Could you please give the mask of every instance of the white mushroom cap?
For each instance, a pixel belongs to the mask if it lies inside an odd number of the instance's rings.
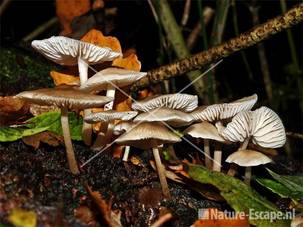
[[[241,151],[237,151],[228,156],[228,157],[225,162],[234,163],[240,166],[248,167],[261,165],[266,164],[272,162],[272,160],[262,153],[257,151],[251,150],[239,150]]]
[[[139,80],[148,74],[145,72],[140,72],[129,70],[117,68],[110,67],[103,70],[97,73],[86,81],[85,83],[81,85],[80,89],[83,90],[90,92],[88,91],[99,91],[108,89],[108,86],[112,86],[112,84],[113,84],[119,87],[124,87],[132,84],[136,81]]]
[[[211,122],[230,118],[234,116],[238,113],[242,111],[249,110],[253,107],[256,102],[258,97],[255,93],[254,95],[242,98],[237,100],[230,103],[215,104],[205,107],[203,107],[199,108],[192,112],[192,115],[195,120],[200,121],[207,121]]]
[[[221,142],[225,142],[224,138],[223,138],[220,136],[216,127],[210,123],[205,121],[205,122],[194,124],[187,128],[184,132],[184,134],[188,134],[193,137],[195,138],[199,138],[215,140]]]
[[[150,97],[138,102],[132,104],[132,109],[144,112],[147,112],[153,109],[155,109],[161,107],[166,107],[168,108],[180,110],[186,112],[190,112],[197,108],[198,104],[198,98],[196,95],[180,94],[176,93],[178,94],[172,94],[157,96]]]
[[[116,135],[120,135],[122,134],[128,130],[132,127],[134,127],[136,124],[133,122],[126,121],[122,121],[120,122],[114,126],[113,130],[113,134]]]
[[[54,36],[48,39],[40,40],[36,40],[32,41],[32,47],[36,49],[40,53],[50,60],[61,65],[77,65],[78,61],[78,58],[80,58],[84,61],[89,64],[95,64],[100,63],[106,61],[111,61],[116,58],[122,56],[122,53],[116,52],[111,49],[107,47],[99,47],[93,44],[69,38],[62,36]]]
[[[108,110],[110,111],[106,111],[95,113],[90,114],[87,116],[85,116],[84,121],[86,121],[88,123],[104,122],[108,122],[114,120],[121,120],[126,121],[130,120],[135,117],[138,113],[137,111],[123,111],[121,112],[113,110]]]
[[[222,127],[218,128],[219,134],[224,138],[232,142],[243,142],[247,138],[251,137],[252,141],[256,144],[262,147],[269,148],[276,148],[281,147],[285,144],[286,140],[286,135],[284,127],[282,121],[276,113],[270,109],[266,107],[262,107],[254,111],[245,111],[238,113],[226,127]]]
[[[136,122],[144,121],[147,122],[165,122],[170,125],[174,127],[179,127],[183,126],[188,125],[192,122],[193,119],[189,113],[185,113],[179,110],[171,109],[163,107],[152,110],[153,111],[148,112],[145,112],[138,115],[133,121]]]
[[[174,143],[179,142],[181,141],[180,137],[176,134],[172,132],[160,123],[158,123],[154,122],[154,123],[143,122],[131,128],[125,133],[121,135],[117,140],[116,138],[116,143],[123,145],[127,145],[137,147],[143,149],[148,149],[153,148],[166,143]]]
[[[43,105],[51,105],[59,107],[64,107],[72,109],[83,109],[96,107],[100,107],[109,102],[113,100],[108,97],[96,95],[89,94],[80,90],[69,87],[59,87],[55,88],[48,88],[22,92],[15,96],[24,99],[32,103]]]

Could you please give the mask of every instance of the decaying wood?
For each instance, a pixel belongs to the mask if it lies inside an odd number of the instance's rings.
[[[171,64],[163,66],[148,72],[147,76],[136,83],[132,87],[132,91],[154,84],[158,83],[162,81],[173,77],[178,76],[190,71],[198,69],[208,64],[215,62],[232,54],[238,51],[249,47],[259,43],[273,35],[283,31],[303,21],[303,3],[301,3],[292,8],[282,15],[274,18],[264,23],[257,26],[235,38],[233,38],[226,42],[194,55],[188,58],[183,59]]]

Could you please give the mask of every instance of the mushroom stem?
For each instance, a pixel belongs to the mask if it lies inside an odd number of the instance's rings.
[[[252,174],[251,167],[246,167],[245,171],[244,182],[248,185],[250,185],[251,176]]]
[[[128,158],[130,150],[130,146],[125,146],[123,158],[122,160],[126,162],[128,161]]]
[[[209,139],[204,139],[204,146],[205,162],[205,166],[209,169],[211,169],[212,163],[211,159],[209,158],[211,157],[210,154],[210,150]]]
[[[227,175],[232,176],[234,176],[237,172],[237,165],[233,163],[230,166],[230,168],[227,173]],[[238,147],[238,151],[241,150],[245,150],[247,148],[249,141],[250,138],[246,138],[239,148]]]
[[[155,147],[155,148],[151,149],[153,150],[153,154],[155,159],[157,170],[159,176],[160,182],[162,189],[163,194],[166,198],[170,199],[171,197],[165,174],[165,170],[163,165],[162,164],[159,152],[159,149]]]
[[[214,171],[216,171],[221,172],[221,168],[222,154],[221,148],[219,144],[216,144],[216,148],[214,152],[213,170]]]
[[[67,108],[61,108],[61,122],[63,134],[64,141],[66,149],[67,158],[69,166],[70,169],[73,174],[76,175],[80,173],[75,156],[71,139],[69,126],[68,117],[68,112]]]
[[[78,57],[78,66],[80,81],[80,85],[84,84],[87,81],[88,77],[88,64],[80,57]],[[83,121],[82,132],[82,138],[84,143],[89,146],[91,144],[92,136],[92,125],[87,123]],[[91,111],[90,109],[86,109],[85,111],[84,109],[84,117],[91,113]]]

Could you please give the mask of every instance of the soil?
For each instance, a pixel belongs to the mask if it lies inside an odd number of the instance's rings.
[[[121,210],[121,222],[123,226],[146,226],[158,219],[159,215],[168,211],[173,214],[173,219],[166,225],[173,226],[190,226],[198,217],[198,209],[212,207],[221,208],[227,204],[211,201],[206,199],[186,186],[170,181],[169,184],[173,200],[165,200],[162,195],[157,175],[149,164],[152,155],[147,152],[136,152],[140,161],[140,165],[124,162],[108,153],[103,153],[82,169],[82,175],[77,177],[70,174],[66,160],[64,147],[60,146],[55,148],[44,144],[36,150],[20,141],[0,144],[0,223],[10,226],[7,220],[8,212],[15,207],[34,210],[38,217],[38,226],[87,226],[88,224],[75,217],[83,207],[89,207],[94,215],[94,221],[90,221],[90,226],[104,226],[105,221],[99,211],[92,206],[92,198],[87,194],[86,185],[90,186],[93,191],[98,191],[114,211]],[[82,163],[94,154],[81,143],[73,143],[79,163]]]

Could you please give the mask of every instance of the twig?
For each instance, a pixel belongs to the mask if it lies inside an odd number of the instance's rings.
[[[161,0],[158,2],[159,6],[159,15],[158,15],[162,23],[164,29],[167,35],[168,39],[172,45],[174,50],[176,54],[179,59],[185,58],[190,56],[190,53],[186,46],[180,27],[179,27],[168,3],[167,0]],[[203,98],[204,94],[204,83],[202,78],[198,80],[193,84],[193,86],[197,95],[201,98]],[[187,72],[187,76],[191,82],[192,81],[195,80],[201,73],[197,71]]]
[[[187,46],[190,51],[195,45],[197,41],[199,36],[201,33],[201,24],[199,20],[195,26],[191,33],[189,35],[187,39]],[[207,25],[213,16],[215,11],[211,8],[209,7],[205,7],[203,11],[204,25]]]
[[[191,7],[191,0],[186,0],[185,2],[183,14],[181,22],[181,25],[184,26],[187,24],[188,20]]]
[[[148,3],[153,15],[155,20],[157,24],[159,23],[159,19],[154,6],[151,0],[148,0]]]
[[[2,4],[0,6],[0,16],[2,16],[2,15],[11,2],[13,0],[3,0]]]
[[[264,23],[257,26],[235,38],[231,39],[224,43],[211,48],[207,50],[194,55],[188,58],[183,59],[171,64],[160,67],[149,71],[146,77],[142,79],[133,85],[132,88],[133,91],[154,84],[158,83],[162,81],[202,67],[208,64],[219,60],[220,59],[227,57],[236,52],[254,45],[264,40],[269,38],[269,37],[285,30],[303,21],[303,2],[289,10],[284,14],[276,17]]]
[[[163,215],[155,222],[150,226],[152,227],[158,227],[162,226],[162,225],[173,217],[171,213],[166,213],[168,214]]]
[[[291,132],[286,132],[286,134],[287,136],[299,139],[302,139],[303,141],[303,134],[299,133]]]
[[[22,39],[25,42],[31,41],[32,40],[41,34],[54,25],[58,22],[58,18],[56,17],[54,17],[52,18],[46,22],[42,24],[29,34]]]
[[[262,43],[257,45],[258,52],[261,69],[261,71],[263,75],[263,81],[265,88],[265,90],[270,104],[272,101],[273,96],[272,89],[272,83],[271,81],[269,68],[264,45]],[[253,25],[256,25],[260,23],[258,12],[258,8],[256,5],[256,0],[254,0],[249,8],[250,11],[252,16]]]

